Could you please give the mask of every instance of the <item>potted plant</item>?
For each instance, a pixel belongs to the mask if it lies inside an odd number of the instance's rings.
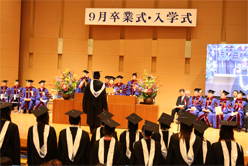
[[[54,80],[53,79],[52,84],[54,87],[52,90],[60,92],[62,92],[62,96],[64,99],[65,100],[69,100],[71,96],[71,95],[76,88],[77,85],[79,81],[78,81],[76,76],[73,72],[68,69],[61,73],[63,74],[60,76],[55,76],[56,80]]]
[[[147,70],[144,70],[144,74],[143,78],[139,79],[139,82],[138,82],[140,90],[140,95],[139,97],[144,100],[144,103],[147,104],[153,104],[153,100],[157,94],[158,88],[161,85],[158,85],[158,81],[157,78],[152,75],[149,74],[145,71]]]

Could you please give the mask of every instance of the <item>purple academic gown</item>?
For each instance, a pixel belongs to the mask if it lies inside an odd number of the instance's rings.
[[[0,94],[4,94],[5,96],[6,97],[8,98],[4,98],[2,100],[0,97],[0,102],[8,102],[8,100],[10,93],[11,93],[10,88],[9,88],[6,86],[1,86],[0,89]]]
[[[139,96],[140,94],[140,93],[137,88],[135,92],[133,88],[134,88],[134,85],[138,85],[137,80],[131,80],[130,82],[129,80],[126,86],[126,90],[127,89],[126,93],[129,97],[131,95],[134,96],[132,95]]]
[[[75,93],[81,93],[81,88],[79,88],[79,86],[81,83],[85,78],[83,76],[81,79],[80,77],[80,81],[77,85],[76,88]],[[92,81],[91,80],[88,76],[88,82]]]
[[[40,89],[42,88],[38,88],[36,91],[37,96],[36,94],[35,110],[36,109],[42,106],[47,106],[47,103],[49,100],[49,92],[46,88]],[[40,99],[42,96],[42,99],[48,101],[46,102],[44,102],[40,101]]]
[[[247,104],[243,99],[237,99],[234,101],[232,101],[232,108],[228,110],[227,114],[224,115],[224,120],[229,121],[234,121],[238,122],[239,129],[240,128],[242,128],[244,123],[243,119],[245,115],[245,108]],[[238,114],[234,116],[231,116],[231,112],[238,112]]]
[[[21,94],[21,107],[24,111],[24,109],[30,110],[33,109],[35,103],[36,97],[36,89],[33,87],[28,87],[24,88]],[[29,98],[32,100],[30,101],[24,101],[25,98]]]
[[[188,101],[187,111],[186,109],[186,111],[195,114],[193,115],[198,115],[198,114],[201,110],[202,105],[203,103],[203,99],[199,96],[195,96],[191,97]],[[196,110],[193,111],[192,109],[191,111],[191,107],[196,107]]]
[[[212,112],[207,113],[203,111],[199,112],[198,115],[198,119],[196,121],[204,119],[204,120],[208,126],[209,125],[212,124],[212,118],[210,113],[213,112],[215,103],[217,102],[217,99],[213,97],[211,98],[204,98],[203,101],[203,105],[201,109],[209,110]]]
[[[114,86],[115,91],[115,95],[119,95],[126,96],[126,85],[122,83],[118,84],[117,82]]]

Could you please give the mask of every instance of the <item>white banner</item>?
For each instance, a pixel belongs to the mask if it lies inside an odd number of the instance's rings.
[[[127,25],[136,26],[175,26],[192,27],[196,27],[197,9],[149,9],[117,8],[86,8],[85,15],[85,24],[88,25],[118,25],[129,26]]]

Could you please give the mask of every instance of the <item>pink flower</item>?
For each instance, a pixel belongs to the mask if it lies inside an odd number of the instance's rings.
[[[67,87],[63,89],[66,91],[69,89]]]

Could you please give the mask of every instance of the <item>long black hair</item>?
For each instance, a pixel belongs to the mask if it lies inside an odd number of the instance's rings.
[[[223,140],[228,141],[232,140],[235,141],[233,128],[228,126],[221,126],[219,134],[220,135],[219,140],[219,141]]]
[[[38,132],[42,132],[41,133],[44,131],[44,127],[45,125],[49,125],[49,115],[47,111],[46,113],[45,113],[40,116],[36,118],[36,120],[38,124]]]
[[[181,123],[180,128],[180,135],[179,139],[183,139],[186,141],[184,142],[189,142],[191,133],[193,129],[193,124],[190,126],[187,125],[183,123]]]
[[[0,113],[2,121],[3,120],[11,121],[10,112],[11,114],[11,108],[10,107],[6,107],[6,108],[1,109]]]

